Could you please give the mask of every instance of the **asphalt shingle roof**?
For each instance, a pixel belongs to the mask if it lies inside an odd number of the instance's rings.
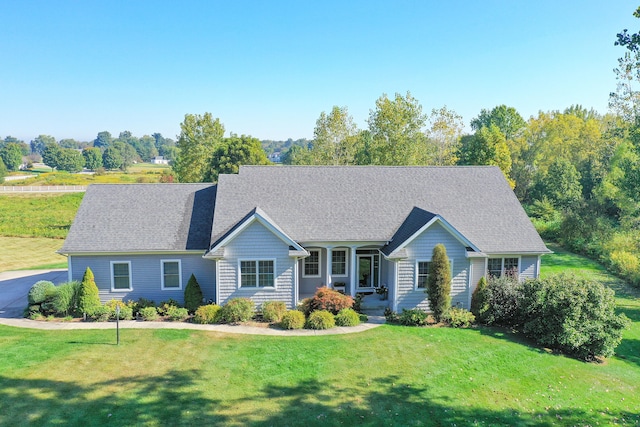
[[[390,241],[414,208],[440,215],[484,253],[543,253],[548,251],[499,169],[491,166],[457,167],[389,167],[367,166],[358,167],[304,166],[242,166],[238,175],[221,175],[219,179],[211,242],[215,242],[254,208],[259,207],[294,240],[304,243],[342,241]]]
[[[61,253],[95,252],[176,251],[208,249],[210,240],[213,214],[215,204],[216,186],[211,184],[94,184],[88,188],[62,249]]]

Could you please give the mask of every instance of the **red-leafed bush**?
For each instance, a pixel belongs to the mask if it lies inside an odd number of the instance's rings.
[[[326,287],[318,288],[314,296],[304,301],[301,307],[302,310],[307,316],[312,312],[320,310],[325,310],[330,312],[335,315],[341,310],[345,308],[352,308],[354,303],[353,298]]]

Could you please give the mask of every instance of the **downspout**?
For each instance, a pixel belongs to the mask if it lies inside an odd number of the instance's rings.
[[[220,306],[219,292],[220,282],[219,265],[219,261],[218,259],[214,259],[215,267],[215,286],[214,293],[215,303]]]
[[[299,287],[298,268],[299,260],[302,258],[296,257],[295,260],[293,268],[294,280],[294,289],[293,296],[292,309],[295,309],[298,304],[299,298]]]
[[[392,308],[393,312],[397,312],[398,308],[398,281],[399,267],[398,269],[399,260],[393,260],[394,276],[394,286],[393,299]]]
[[[68,280],[69,282],[73,281],[72,276],[73,278],[72,269],[72,259],[71,255],[68,255],[67,257],[68,269]]]

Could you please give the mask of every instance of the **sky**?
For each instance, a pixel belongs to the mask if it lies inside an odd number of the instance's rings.
[[[613,69],[625,49],[614,46],[617,33],[626,28],[637,33],[640,21],[632,16],[636,6],[627,0],[450,0],[341,1],[325,0],[272,1],[262,0],[192,1],[0,0],[0,138],[11,135],[27,142],[41,134],[84,141],[93,140],[100,131],[109,131],[115,136],[126,129],[137,137],[158,132],[175,140],[185,115],[209,112],[223,123],[227,132],[275,140],[312,138],[316,119],[334,106],[347,107],[356,124],[363,130],[379,96],[411,93],[428,113],[445,105],[462,116],[466,125],[483,110],[503,104],[513,107],[526,119],[541,111],[562,110],[576,103],[606,114],[609,94],[617,86]]]

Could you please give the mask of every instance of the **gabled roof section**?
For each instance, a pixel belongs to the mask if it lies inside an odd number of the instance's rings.
[[[219,180],[211,242],[219,240],[253,208],[259,206],[295,241],[306,245],[315,242],[366,241],[390,241],[403,224],[414,207],[437,214],[483,253],[547,253],[548,251],[498,167],[490,166],[422,167],[352,166],[241,166],[238,175],[220,175]]]
[[[391,239],[380,251],[389,258],[403,257],[401,253],[403,248],[436,222],[440,223],[446,230],[467,247],[471,247],[474,251],[478,251],[476,247],[448,222],[438,215],[424,210],[417,207],[414,207]]]
[[[141,252],[206,250],[209,246],[217,190],[217,186],[210,184],[94,184],[89,186],[62,248],[59,252],[64,254],[87,253]]]
[[[286,244],[290,246],[290,250],[302,254],[308,254],[305,249],[292,239],[259,207],[255,207],[238,222],[231,227],[227,232],[214,242],[211,245],[205,257],[210,258],[216,258],[222,256],[224,251],[220,250],[250,225],[257,221],[269,230]]]

